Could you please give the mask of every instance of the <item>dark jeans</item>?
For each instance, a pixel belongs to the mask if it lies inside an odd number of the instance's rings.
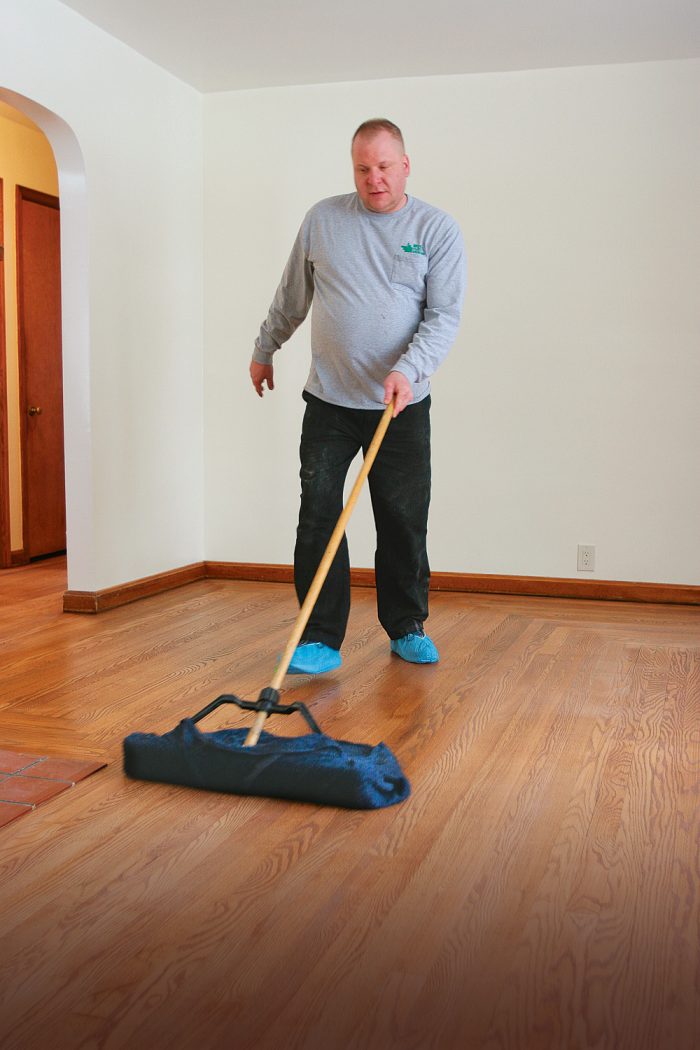
[[[430,497],[430,397],[407,408],[390,424],[368,479],[377,536],[375,561],[378,619],[392,640],[416,630],[428,616],[429,565],[426,549],[427,522]],[[343,507],[344,484],[348,469],[359,448],[366,452],[382,414],[382,410],[359,410],[330,405],[304,391],[306,406],[300,446],[301,501],[294,562],[296,592],[302,604]],[[319,641],[339,650],[344,639],[350,608],[350,578],[347,540],[344,536],[303,635],[303,641]]]

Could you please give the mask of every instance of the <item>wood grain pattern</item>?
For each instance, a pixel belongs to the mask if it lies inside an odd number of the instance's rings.
[[[448,593],[432,595],[429,629],[443,657],[436,667],[413,667],[392,656],[376,618],[374,591],[355,589],[342,670],[323,678],[286,678],[283,700],[303,699],[328,734],[390,745],[413,785],[410,800],[389,810],[359,813],[129,781],[121,771],[121,739],[132,730],[164,731],[223,691],[254,699],[270,678],[298,610],[290,584],[207,579],[91,618],[61,615],[66,564],[61,559],[0,573],[0,747],[105,758],[109,766],[0,832],[0,1043],[9,1050],[38,1050],[49,1041],[61,1048],[167,1047],[220,1050],[692,1050],[700,1043],[700,612],[690,607]],[[204,728],[251,723],[243,712],[216,711]],[[278,735],[304,732],[293,717],[269,722]]]

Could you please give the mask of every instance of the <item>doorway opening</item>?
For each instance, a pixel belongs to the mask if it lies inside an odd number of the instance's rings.
[[[19,387],[20,421],[22,557],[29,560],[66,552],[66,536],[63,395],[61,329],[60,252],[60,217],[58,197],[18,186],[16,204],[17,232],[17,289],[19,344]]]
[[[40,128],[19,111],[0,102],[0,138],[3,185],[3,296],[0,305],[3,333],[2,405],[3,467],[2,501],[3,565],[18,565],[37,557],[66,551],[64,472],[60,267],[60,228],[57,167],[51,146]]]
[[[92,450],[85,437],[90,434],[88,239],[85,165],[75,134],[61,117],[32,100],[0,86],[0,177],[2,184],[0,282],[0,569],[68,552],[68,588],[89,589],[94,568],[92,521]]]

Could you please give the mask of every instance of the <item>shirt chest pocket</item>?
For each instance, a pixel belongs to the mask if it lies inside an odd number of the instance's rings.
[[[392,263],[391,282],[409,289],[423,298],[425,293],[425,284],[427,269],[427,258],[424,254],[403,252],[394,255]]]

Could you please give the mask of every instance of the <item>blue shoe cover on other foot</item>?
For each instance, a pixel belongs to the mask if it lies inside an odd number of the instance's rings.
[[[409,662],[422,664],[438,663],[439,657],[437,649],[431,639],[426,634],[410,633],[401,638],[391,641],[390,646],[392,652]]]
[[[297,646],[287,671],[288,674],[319,674],[334,670],[340,666],[342,662],[340,652],[320,642],[306,642]]]

